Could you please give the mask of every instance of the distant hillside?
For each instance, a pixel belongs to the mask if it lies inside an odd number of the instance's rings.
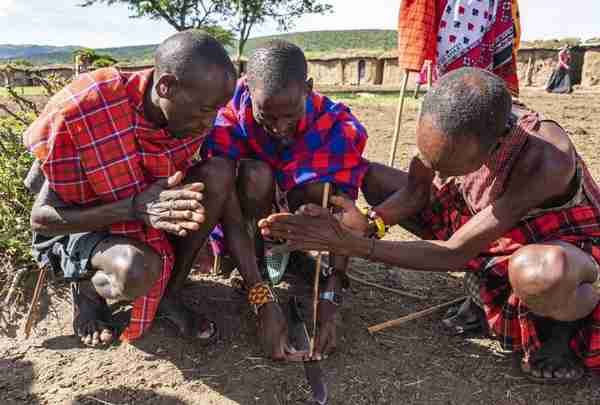
[[[303,48],[307,54],[322,54],[331,52],[356,49],[381,50],[387,50],[396,48],[396,30],[349,30],[347,31],[318,31],[277,35],[250,39],[246,45],[245,56],[255,49],[259,44],[271,39],[279,38],[288,40]],[[80,47],[75,46],[58,47],[27,45],[0,45],[0,61],[12,59],[26,59],[37,65],[58,64],[72,63],[72,52]],[[152,53],[156,45],[123,47],[96,49],[99,53],[111,55],[122,63],[147,63],[152,61]],[[234,49],[230,49],[231,54],[235,54]]]
[[[72,63],[72,53],[77,49],[83,48],[78,46],[60,47],[49,47],[22,45],[23,46],[7,45],[0,45],[0,61],[14,59],[25,59],[37,65],[62,64]],[[139,46],[95,49],[98,53],[110,55],[122,62],[129,63],[136,63],[142,61],[150,61],[156,45],[143,45]],[[48,48],[51,52],[41,52],[42,48]]]
[[[78,47],[74,46],[57,47],[51,46],[27,45],[18,45],[0,44],[0,59],[26,59],[44,56],[54,55],[73,52]]]

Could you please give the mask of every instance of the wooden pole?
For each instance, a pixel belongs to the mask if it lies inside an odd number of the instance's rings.
[[[402,118],[402,114],[404,105],[405,93],[407,87],[409,75],[409,70],[405,68],[403,82],[400,94],[399,99],[397,110],[396,120],[392,145],[388,162],[388,166],[393,167],[395,159],[399,137]]]
[[[319,290],[320,272],[322,257],[322,252],[318,252],[315,271],[315,276],[313,290],[313,332],[310,343],[310,358],[312,358],[314,353],[316,335],[317,333],[317,316],[319,296]],[[328,208],[329,197],[331,186],[329,182],[324,184],[322,203],[323,208]]]
[[[31,305],[29,309],[25,326],[25,337],[29,338],[33,324],[34,320],[37,316],[37,306],[41,292],[43,286],[45,282],[47,271],[48,266],[43,266],[40,271],[35,288],[33,297]]]
[[[446,303],[441,304],[415,313],[410,314],[406,316],[379,324],[368,327],[368,330],[371,334],[394,326],[398,326],[410,321],[422,318],[435,312],[453,305],[463,301],[468,297],[465,296]]]
[[[418,95],[420,90],[421,84],[418,82],[417,81],[415,88],[414,94],[414,98],[417,99],[418,97]]]
[[[351,280],[364,285],[390,292],[407,297],[417,299],[425,299],[426,297],[419,295],[400,290],[388,287],[375,283],[364,280],[354,275],[347,273],[348,278]]]
[[[432,69],[432,62],[430,61],[428,61],[427,70],[427,80],[428,90],[431,90],[432,84],[432,79],[433,74]]]

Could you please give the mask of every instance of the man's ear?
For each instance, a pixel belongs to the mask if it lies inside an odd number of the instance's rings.
[[[177,89],[178,82],[177,78],[173,74],[165,73],[160,76],[155,84],[155,88],[156,92],[159,97],[169,99],[173,99],[175,95],[176,87]]]
[[[312,93],[313,89],[313,78],[309,78],[305,83],[306,91],[307,95],[309,95]]]

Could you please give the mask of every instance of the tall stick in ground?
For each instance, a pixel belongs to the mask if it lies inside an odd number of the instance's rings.
[[[393,140],[390,152],[390,156],[388,162],[388,166],[393,167],[396,155],[398,140],[399,142],[399,137],[402,119],[402,115],[404,106],[405,94],[408,82],[410,71],[407,69],[405,69],[403,82],[399,98]]]
[[[311,338],[310,347],[310,356],[312,359],[314,352],[316,335],[317,333],[317,318],[319,295],[319,290],[320,272],[322,257],[322,252],[318,252],[316,263],[315,273],[314,277],[313,296],[313,333]],[[323,191],[322,208],[328,208],[329,196],[331,187],[330,183],[325,183]]]

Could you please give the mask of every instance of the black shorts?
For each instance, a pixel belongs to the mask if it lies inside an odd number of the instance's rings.
[[[41,265],[50,265],[57,274],[63,273],[65,279],[71,280],[88,279],[93,275],[90,271],[90,261],[95,248],[103,240],[111,236],[108,232],[87,232],[51,237],[46,236],[34,233],[33,237],[32,252],[37,262]]]

